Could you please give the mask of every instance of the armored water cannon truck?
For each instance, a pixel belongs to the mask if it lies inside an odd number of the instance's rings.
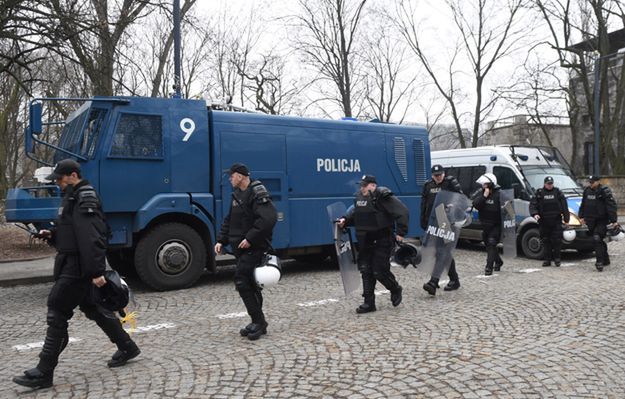
[[[422,233],[418,222],[422,184],[429,178],[430,154],[427,131],[423,128],[380,123],[324,120],[215,110],[200,100],[129,97],[95,97],[87,100],[64,121],[58,143],[44,140],[46,131],[59,122],[45,120],[47,106],[64,99],[39,99],[31,101],[29,125],[25,132],[26,152],[34,159],[34,146],[46,146],[54,150],[54,159],[38,161],[51,166],[63,158],[72,158],[81,163],[83,175],[99,192],[110,230],[107,260],[111,266],[123,274],[136,273],[147,284],[158,291],[191,286],[206,269],[213,272],[216,267],[215,255],[212,250],[216,234],[229,208],[232,189],[226,172],[233,162],[242,162],[248,165],[253,179],[259,179],[270,191],[278,213],[278,221],[274,231],[273,246],[281,255],[321,259],[331,254],[333,238],[325,207],[339,200],[350,206],[360,178],[364,173],[375,174],[381,185],[387,186],[407,204],[411,211],[409,236],[416,237]],[[38,228],[49,224],[56,216],[62,194],[56,185],[12,188],[7,195],[6,216],[8,222],[31,223]]]

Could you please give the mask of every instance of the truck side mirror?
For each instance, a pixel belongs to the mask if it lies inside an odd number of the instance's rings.
[[[29,113],[29,125],[28,129],[31,134],[38,135],[42,133],[42,106],[41,101],[37,103],[31,103]]]

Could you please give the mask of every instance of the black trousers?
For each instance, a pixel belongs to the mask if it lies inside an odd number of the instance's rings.
[[[561,218],[551,219],[541,218],[539,222],[539,227],[540,235],[544,250],[544,261],[551,261],[553,260],[558,261],[562,258],[561,257],[562,238],[563,230],[562,222]]]
[[[234,279],[235,286],[240,296],[253,323],[261,324],[266,322],[262,309],[263,297],[260,289],[257,285],[254,276],[254,270],[262,262],[265,251],[264,249],[254,249],[250,248],[243,250],[236,248],[233,253],[237,259],[237,264]]]
[[[400,287],[394,275],[390,270],[390,255],[394,245],[394,238],[391,230],[382,230],[384,231],[373,232],[358,235],[359,245],[358,262],[358,266],[363,282],[363,295],[366,303],[373,305],[375,302],[375,297],[374,293],[376,282],[380,282],[385,288],[392,292],[396,292]]]
[[[486,246],[487,254],[486,269],[492,271],[494,264],[504,264],[499,254],[497,247],[501,237],[501,227],[499,223],[496,224],[484,224],[483,227],[482,238]]]
[[[49,294],[47,304],[48,308],[47,319],[47,330],[43,348],[40,354],[40,361],[37,368],[44,373],[52,373],[58,362],[58,358],[68,342],[68,322],[73,316],[75,308],[79,307],[86,317],[94,321],[120,350],[125,350],[132,341],[130,337],[123,328],[119,319],[111,313],[107,314],[99,310],[93,300],[92,291],[96,288],[89,279],[83,279],[62,277],[56,280]]]
[[[605,265],[610,263],[609,256],[607,249],[607,245],[604,240],[607,233],[607,229],[608,219],[585,219],[589,230],[589,234],[593,239],[595,249],[596,261],[601,263]]]

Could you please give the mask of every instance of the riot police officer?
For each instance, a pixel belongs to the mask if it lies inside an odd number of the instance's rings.
[[[362,277],[364,302],[355,310],[358,314],[376,311],[374,290],[377,280],[391,292],[391,302],[393,306],[398,306],[402,300],[402,289],[390,269],[390,257],[395,240],[402,242],[408,230],[409,212],[406,206],[386,187],[378,187],[375,175],[364,175],[361,180],[359,190],[355,196],[354,207],[350,209],[347,215],[339,220],[339,227],[354,225],[359,245],[358,266]]]
[[[503,263],[498,251],[497,246],[501,238],[502,220],[501,213],[500,188],[497,184],[497,179],[495,175],[491,173],[487,173],[478,178],[477,183],[483,186],[474,196],[473,207],[479,211],[479,219],[483,227],[482,238],[486,246],[487,254],[487,260],[485,270],[485,276],[492,275],[493,270],[499,271]]]
[[[268,324],[262,310],[263,299],[261,289],[256,283],[254,275],[255,268],[260,265],[266,252],[271,246],[272,233],[277,220],[277,212],[271,200],[270,194],[262,183],[257,180],[251,180],[249,168],[241,163],[234,163],[229,170],[230,175],[229,179],[233,189],[230,210],[221,227],[214,250],[218,255],[222,250],[223,246],[230,245],[237,260],[237,264],[234,279],[235,287],[241,298],[251,319],[251,323],[240,330],[240,335],[246,337],[250,340],[256,340],[266,333]]]
[[[456,178],[446,174],[442,165],[437,164],[431,167],[432,179],[425,183],[422,191],[420,224],[424,232],[427,228],[429,219],[438,192],[443,191],[450,191],[462,194],[462,190],[460,185]],[[460,283],[455,264],[455,259],[452,257],[449,267],[448,274],[450,281],[443,290],[450,291],[460,288]],[[423,287],[429,294],[434,295],[438,287],[438,283],[440,276],[436,276],[432,275],[429,281]],[[434,270],[443,270],[443,268],[434,267]]]
[[[592,236],[595,248],[596,261],[595,265],[598,271],[602,271],[604,266],[610,265],[610,259],[607,250],[607,246],[604,240],[606,236],[607,228],[607,224],[615,224],[617,221],[617,205],[613,195],[609,187],[601,184],[599,176],[594,175],[589,177],[589,186],[585,188],[579,210],[579,216],[582,223],[588,225],[589,234]]]
[[[552,259],[555,263],[555,267],[559,267],[561,263],[561,251],[563,227],[563,222],[568,225],[570,218],[570,214],[565,195],[556,187],[554,187],[554,178],[548,175],[544,180],[544,187],[537,190],[535,195],[530,202],[530,213],[539,223],[540,234],[544,250],[544,261],[542,267],[550,267]]]
[[[94,302],[92,290],[107,284],[104,274],[108,229],[97,193],[87,180],[83,180],[81,176],[80,164],[73,160],[68,159],[58,162],[48,180],[55,180],[64,192],[61,208],[53,229],[40,231],[37,236],[45,239],[56,248],[57,252],[54,265],[54,284],[48,297],[47,331],[38,366],[12,379],[16,384],[36,388],[52,387],[54,370],[58,362],[59,356],[68,343],[68,321],[72,318],[74,309],[78,306],[86,317],[94,321],[119,348],[108,363],[109,368],[123,365],[140,354],[140,350],[123,328],[118,318],[99,309]]]

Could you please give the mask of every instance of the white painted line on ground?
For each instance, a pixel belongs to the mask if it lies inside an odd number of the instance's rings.
[[[526,269],[522,269],[515,271],[518,273],[524,273],[541,272],[542,270],[543,269],[533,268],[528,268]]]
[[[234,313],[220,314],[215,316],[220,319],[224,319],[241,318],[247,316],[247,313],[245,312],[240,312],[236,313]]]
[[[162,329],[166,329],[175,327],[177,326],[173,323],[162,323],[158,324],[145,326],[141,326],[134,328],[133,332],[136,333],[146,332],[151,331]],[[125,330],[130,331],[130,327]]]
[[[339,300],[338,299],[330,298],[331,299],[326,299],[322,300],[300,303],[296,304],[301,307],[308,307],[319,306],[324,305],[330,303],[339,302]]]
[[[570,267],[578,265],[575,263],[562,263],[560,267]]]
[[[483,275],[479,275],[475,276],[475,278],[480,279],[488,279],[493,278],[499,275],[495,273],[489,276]]]
[[[42,348],[44,344],[43,340],[39,342],[31,343],[21,345],[17,345],[13,346],[14,349],[18,351],[24,351],[41,348]],[[78,338],[70,337],[67,343],[71,343],[80,341],[83,339]]]
[[[391,292],[388,290],[377,290],[379,291],[375,291],[375,295],[377,296],[387,294]]]

